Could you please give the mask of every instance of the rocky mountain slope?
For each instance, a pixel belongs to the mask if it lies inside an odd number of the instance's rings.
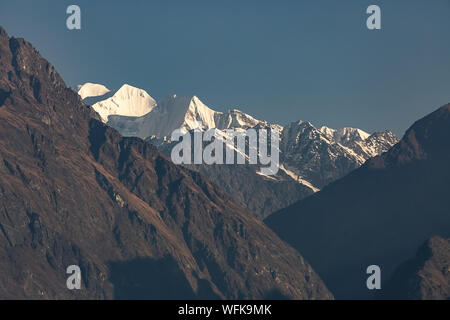
[[[283,128],[280,145],[280,161],[291,174],[293,176],[302,181],[307,181],[317,189],[320,189],[332,182],[344,176],[362,165],[367,159],[386,152],[399,141],[390,131],[381,132],[377,132],[371,135],[359,129],[353,128],[345,128],[337,130],[323,127],[320,129],[315,128],[310,122],[298,121]]]
[[[436,235],[450,237],[450,198],[447,193],[450,188],[450,144],[450,105],[446,105],[415,123],[406,133],[402,140],[387,152],[368,161],[360,168],[328,186],[321,191],[269,217],[266,222],[277,234],[300,251],[322,277],[332,292],[339,298],[354,298],[369,297],[373,294],[366,287],[366,268],[370,265],[375,264],[381,266],[383,282],[389,279],[397,266],[415,254],[415,250],[427,239]]]
[[[433,237],[420,247],[415,256],[402,264],[397,268],[392,277],[387,284],[385,292],[381,297],[390,299],[441,300],[450,300],[450,239],[446,239],[439,237]]]
[[[326,299],[333,298],[318,276],[296,251],[283,242],[247,209],[229,198],[226,194],[199,174],[175,165],[151,145],[137,138],[124,138],[115,130],[105,125],[97,114],[83,103],[78,95],[66,86],[51,64],[42,58],[32,46],[23,39],[9,38],[4,30],[0,29],[0,298],[36,299],[77,298],[99,299],[128,298],[170,299],[203,298],[257,299],[262,298]],[[66,267],[79,264],[82,272],[82,289],[71,291],[66,288]]]
[[[244,165],[233,164],[225,165],[217,165],[191,164],[184,166],[190,169],[199,172],[216,184],[235,200],[244,205],[257,215],[260,218],[264,218],[276,210],[283,208],[315,192],[310,187],[296,181],[289,175],[280,169],[278,174],[270,177],[259,174],[261,166],[248,164]],[[170,155],[174,143],[166,141],[162,143],[159,139],[147,139],[152,144],[157,145],[159,150],[165,154]]]

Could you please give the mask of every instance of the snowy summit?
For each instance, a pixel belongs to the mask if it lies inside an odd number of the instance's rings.
[[[82,85],[78,85],[77,88],[77,92],[81,97],[83,100],[89,97],[96,97],[104,95],[109,92],[111,91],[103,85],[100,84],[90,83],[89,82]]]
[[[108,117],[112,115],[117,115],[133,117],[140,117],[152,111],[156,105],[156,101],[144,90],[125,84],[113,95],[113,96],[105,100],[96,103],[92,106],[94,110],[98,112],[105,124],[108,120]]]

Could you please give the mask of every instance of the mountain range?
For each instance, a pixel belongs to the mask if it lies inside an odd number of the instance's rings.
[[[330,299],[450,299],[450,198],[448,194],[450,187],[450,103],[414,123],[399,141],[390,131],[370,133],[354,128],[332,129],[325,126],[318,128],[306,121],[296,121],[284,126],[257,119],[237,109],[219,112],[205,105],[197,96],[181,97],[174,95],[157,101],[144,90],[126,84],[116,91],[99,84],[89,83],[70,89],[50,63],[26,40],[10,37],[0,28],[0,299]],[[277,175],[263,175],[259,165],[175,165],[168,156],[174,142],[170,141],[171,132],[179,128],[187,132],[215,129],[221,135],[227,128],[243,131],[249,128],[279,130],[280,167]],[[81,267],[81,290],[68,290],[66,268],[72,265]],[[367,266],[378,265],[381,271],[381,290],[369,290],[367,286]]]
[[[428,239],[435,236],[448,238],[450,234],[450,167],[450,105],[446,105],[413,124],[407,131],[401,141],[387,152],[366,161],[361,167],[326,187],[321,191],[270,216],[265,221],[282,238],[300,251],[324,280],[337,298],[366,298],[372,295],[366,287],[366,268],[371,265],[379,265],[382,271],[382,279],[384,284],[391,278],[395,270],[400,264],[414,256],[416,249]],[[450,252],[442,252],[448,257]]]
[[[84,100],[87,104],[91,103],[93,108],[102,116],[103,121],[120,132],[124,136],[140,137],[157,146],[160,150],[169,155],[175,143],[170,141],[171,132],[180,128],[186,131],[216,129],[222,132],[227,129],[245,130],[251,128],[264,128],[280,131],[280,170],[276,176],[263,176],[256,165],[188,165],[189,168],[201,172],[211,181],[217,184],[235,199],[263,218],[270,214],[312,194],[328,184],[356,169],[368,159],[386,151],[399,141],[392,132],[388,131],[369,134],[360,129],[352,128],[332,129],[324,126],[318,129],[308,122],[300,121],[291,123],[284,127],[257,119],[237,109],[232,109],[226,112],[215,111],[207,106],[196,96],[188,97],[170,96],[156,103],[144,90],[124,85],[110,97],[100,95],[94,100]],[[94,92],[99,85],[88,83],[78,88],[78,93],[83,97],[84,92]],[[145,115],[133,110],[142,105],[147,106]],[[246,181],[245,186],[240,181]],[[124,96],[128,99],[118,98]],[[235,147],[226,145],[231,149]]]

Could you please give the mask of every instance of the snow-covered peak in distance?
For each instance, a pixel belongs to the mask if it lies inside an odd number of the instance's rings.
[[[326,126],[322,126],[319,130],[329,139],[334,139],[334,135],[336,131],[335,129],[330,128]]]
[[[108,121],[108,117],[112,115],[117,115],[135,117],[140,117],[152,111],[156,105],[156,101],[144,90],[125,84],[113,95],[113,96],[105,100],[96,103],[91,107],[96,111],[97,111],[105,123]]]
[[[251,128],[255,126],[260,123],[260,121],[245,113],[241,111],[236,109],[232,109],[225,113],[216,112],[216,116],[215,120],[217,129],[238,128]]]
[[[77,92],[83,100],[89,97],[93,97],[102,96],[111,91],[106,87],[104,85],[92,83],[87,82],[86,84],[80,85],[77,86]]]
[[[125,136],[137,136],[143,138],[151,136],[163,137],[170,136],[175,129],[190,130],[197,129],[200,122],[202,124],[200,129],[206,130],[212,128],[222,129],[235,128],[250,128],[258,126],[282,128],[263,121],[260,121],[237,109],[232,109],[225,113],[216,111],[208,107],[196,96],[182,96],[172,95],[157,102],[143,90],[125,84],[116,92],[111,92],[102,85],[90,84],[79,86],[79,92],[85,103],[90,104],[94,110],[98,112],[104,122],[117,129]],[[89,88],[90,92],[85,94]]]
[[[281,137],[280,148],[281,152],[280,161],[291,172],[290,176],[295,175],[310,182],[314,187],[319,189],[341,177],[360,166],[369,158],[385,152],[399,141],[390,131],[381,132],[377,132],[371,135],[362,130],[354,128],[344,128],[335,130],[324,126],[317,130],[310,122],[298,121],[290,124],[284,127]]]
[[[154,109],[143,117],[134,117],[110,116],[108,124],[117,129],[125,136],[137,136],[142,138],[146,138],[152,136],[161,137],[170,136],[175,129],[190,130],[197,129],[200,122],[202,123],[201,129],[205,130],[216,127],[215,119],[219,113],[211,109],[207,106],[196,96],[184,97],[173,95],[160,100]]]
[[[216,127],[215,122],[215,115],[217,112],[211,109],[202,102],[197,96],[193,96],[189,101],[185,112],[183,110],[182,114],[184,114],[182,122],[179,128],[190,130],[198,128],[198,123],[201,122],[202,124],[202,129],[208,129]],[[176,111],[170,106],[168,106],[170,109]]]
[[[206,106],[197,96],[182,96],[172,95],[161,100],[153,111],[145,117],[144,126],[149,126],[153,128],[143,128],[143,130],[148,129],[154,133],[149,135],[155,135],[161,137],[166,136],[170,136],[173,130],[178,129],[192,130],[197,128],[200,121],[202,124],[202,129],[207,129],[215,127],[215,123],[214,119],[215,111]]]
[[[199,123],[201,123],[201,129],[205,130],[213,128],[221,129],[236,128],[251,128],[262,122],[238,110],[234,109],[224,113],[216,111],[210,108],[205,104],[196,96],[183,96],[172,95],[159,101],[156,107],[149,113],[141,117],[136,117],[110,116],[108,124],[120,131],[123,136],[137,136],[144,139],[151,136],[155,136],[160,138],[169,137],[175,129],[179,129],[187,131],[198,129]]]
[[[366,140],[370,135],[370,134],[360,129],[356,128],[347,127],[339,129],[333,129],[325,126],[321,126],[320,130],[326,137],[337,142],[344,144],[351,141],[360,140]]]

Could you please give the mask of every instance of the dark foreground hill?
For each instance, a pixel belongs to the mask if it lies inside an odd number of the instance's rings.
[[[252,214],[198,174],[174,165],[151,145],[137,138],[124,138],[94,118],[98,116],[82,103],[78,95],[68,88],[54,69],[29,43],[21,39],[9,38],[4,30],[0,29],[0,298],[31,298],[35,299],[62,298],[179,298],[266,298],[329,299],[331,295],[317,275],[296,251],[283,242]],[[82,290],[70,291],[66,288],[66,267],[79,264],[82,272]]]
[[[367,161],[362,167],[327,187],[322,191],[283,210],[269,217],[266,222],[282,238],[299,250],[319,274],[337,298],[366,298],[374,294],[366,288],[366,268],[373,264],[381,266],[383,284],[390,278],[395,268],[401,263],[413,256],[417,248],[429,238],[436,235],[446,237],[450,235],[450,105],[446,105],[415,123],[406,133],[403,139],[386,153]]]

